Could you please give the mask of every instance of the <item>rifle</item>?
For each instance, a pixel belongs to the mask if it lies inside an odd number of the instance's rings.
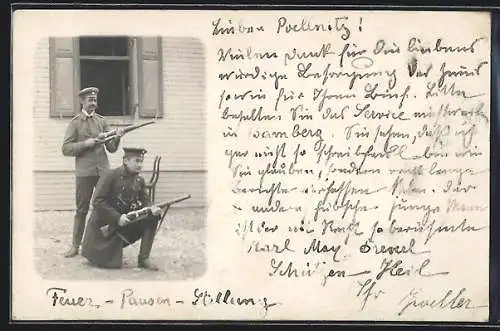
[[[98,141],[98,144],[104,144],[115,138],[117,135],[118,128],[104,133],[104,137],[102,140]],[[134,130],[139,128],[145,126],[155,123],[155,121],[151,121],[147,122],[133,125],[130,125],[123,128],[124,133],[127,133]]]
[[[178,203],[191,198],[191,195],[186,195],[178,198],[160,203],[149,207],[145,207],[135,211],[131,211],[126,214],[130,221],[129,224],[136,222],[150,215],[151,210],[154,206],[162,209],[165,208],[169,208],[174,204]],[[103,226],[99,229],[105,238],[107,238],[111,236],[118,231],[120,227],[114,228],[109,224]]]

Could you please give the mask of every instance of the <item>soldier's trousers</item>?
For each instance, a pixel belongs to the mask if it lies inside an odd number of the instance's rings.
[[[136,223],[132,223],[122,228],[119,232],[125,240],[122,247],[126,247],[130,244],[132,244],[141,238],[141,242],[139,254],[139,260],[144,260],[148,258],[150,254],[152,247],[154,238],[154,234],[157,228],[159,220],[159,217],[151,216]]]
[[[93,192],[96,185],[99,179],[99,176],[76,176],[76,190],[75,194],[76,204],[76,212],[74,217],[73,234],[73,238],[72,243],[74,247],[79,247],[83,236],[86,221],[86,217],[88,213]]]
[[[138,257],[139,262],[148,259],[152,249],[155,234],[160,218],[160,217],[151,216],[134,223],[129,224],[125,226],[118,231],[120,239],[118,247],[112,251],[112,254],[107,253],[99,256],[100,260],[105,255],[110,257],[106,262],[100,261],[99,263],[94,260],[88,259],[92,263],[102,268],[108,268],[113,269],[118,268],[122,268],[123,248],[135,243],[137,241],[141,239]]]

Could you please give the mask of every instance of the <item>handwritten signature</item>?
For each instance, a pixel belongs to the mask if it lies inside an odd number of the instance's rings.
[[[487,308],[489,305],[476,305],[472,303],[472,299],[466,296],[467,288],[464,287],[459,290],[450,289],[443,293],[437,295],[427,296],[423,295],[422,289],[413,288],[399,301],[399,305],[401,308],[398,313],[398,316],[402,316],[407,310],[416,309],[426,309],[424,308],[433,309],[451,310],[460,309],[476,309]]]

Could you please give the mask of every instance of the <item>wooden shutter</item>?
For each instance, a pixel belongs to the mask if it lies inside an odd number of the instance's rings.
[[[55,38],[50,38],[50,77],[51,103],[50,116],[61,118],[74,116],[79,110],[79,103],[77,99],[78,81],[78,39],[69,37],[57,37]]]
[[[163,118],[163,108],[162,101],[163,87],[162,59],[161,38],[157,37],[143,37],[138,39],[138,69],[139,75],[138,80],[139,86],[138,90],[139,94],[139,117],[144,118]]]

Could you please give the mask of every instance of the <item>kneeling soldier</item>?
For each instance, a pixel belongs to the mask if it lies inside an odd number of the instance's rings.
[[[102,177],[98,182],[93,200],[93,210],[86,228],[82,246],[82,255],[95,265],[104,268],[122,268],[123,248],[141,239],[140,250],[138,258],[138,267],[154,270],[159,269],[148,261],[153,242],[156,229],[162,210],[157,207],[153,206],[146,189],[145,180],[140,174],[144,157],[146,150],[139,148],[124,148],[123,164]],[[126,216],[128,212],[151,206],[151,213],[144,218],[133,222]],[[103,234],[100,229],[106,225],[116,230],[108,237]]]

